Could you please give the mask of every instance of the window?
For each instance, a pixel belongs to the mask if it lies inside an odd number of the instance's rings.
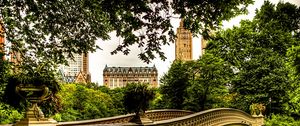
[[[182,34],[182,39],[188,39],[188,34]]]

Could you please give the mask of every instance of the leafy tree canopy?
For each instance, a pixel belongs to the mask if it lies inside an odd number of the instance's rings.
[[[163,98],[166,102],[167,104],[164,106],[167,108],[179,109],[183,109],[184,107],[183,103],[188,94],[186,90],[190,85],[189,80],[193,72],[190,66],[194,66],[194,61],[185,62],[178,60],[177,60],[172,63],[170,68],[166,74],[164,74],[160,81],[161,83],[161,93],[163,94]]]
[[[190,84],[191,83],[189,87],[187,88],[188,96],[185,100],[186,107],[190,110],[197,111],[202,111],[208,109],[210,109],[216,106],[220,107],[229,107],[224,104],[222,97],[223,98],[224,98],[226,93],[228,93],[228,90],[226,86],[228,86],[230,79],[232,76],[232,70],[228,64],[222,59],[211,54],[207,53],[206,53],[197,60],[193,65],[192,69],[192,73],[193,73],[189,80]]]
[[[61,121],[68,121],[81,120],[94,119],[106,117],[113,116],[121,113],[116,113],[118,108],[115,108],[115,107],[110,95],[108,94],[92,88],[87,88],[86,86],[79,84],[62,84],[61,87],[62,89],[58,94],[62,101],[62,107],[61,111],[54,116],[56,120]]]
[[[145,49],[137,56],[144,61],[148,62],[156,57],[154,53],[157,53],[161,59],[166,59],[160,47],[174,41],[175,36],[170,21],[174,16],[178,16],[185,19],[185,26],[196,34],[203,33],[207,35],[209,29],[214,29],[218,27],[222,20],[227,20],[239,14],[246,12],[246,7],[254,1],[252,0],[227,0],[223,1],[217,0],[203,0],[199,1],[189,0],[133,0],[71,0],[52,0],[48,1],[42,0],[2,0],[0,3],[0,13],[1,25],[4,26],[4,30],[1,34],[5,33],[6,39],[13,45],[12,49],[20,52],[24,55],[33,55],[41,60],[51,60],[57,63],[63,63],[64,59],[63,52],[66,52],[70,56],[74,53],[85,53],[89,51],[94,51],[98,48],[95,44],[96,39],[106,40],[110,38],[108,32],[116,31],[118,37],[122,37],[124,40],[112,53],[122,52],[127,55],[130,52],[129,45],[137,44]]]
[[[128,113],[134,112],[135,113],[137,117],[143,114],[149,107],[150,103],[154,98],[155,96],[154,91],[153,89],[149,87],[149,84],[139,83],[130,83],[132,84],[127,84],[127,86],[125,88],[123,103],[125,108]]]
[[[166,74],[164,74],[161,80],[161,85],[160,89],[162,96],[161,100],[159,104],[163,104],[164,108],[186,109],[194,111],[200,111],[211,108],[216,107],[228,107],[229,100],[225,101],[225,94],[228,94],[229,91],[226,87],[230,80],[232,76],[232,70],[229,64],[227,63],[221,58],[208,53],[199,58],[199,60],[193,61],[183,61],[177,60],[172,63],[171,67]]]
[[[267,1],[266,0],[261,9],[256,11],[256,15],[252,21],[242,21],[239,27],[236,27],[219,32],[212,39],[208,45],[207,52],[218,55],[226,61],[230,63],[235,75],[231,82],[232,86],[232,91],[238,93],[237,104],[239,106],[247,106],[241,109],[247,110],[249,105],[253,103],[264,103],[267,107],[268,113],[273,112],[282,112],[283,108],[283,104],[289,102],[288,92],[293,90],[292,82],[289,77],[289,69],[286,65],[288,61],[287,53],[290,48],[299,44],[299,10],[296,6],[289,3],[283,3],[281,2],[275,5]]]

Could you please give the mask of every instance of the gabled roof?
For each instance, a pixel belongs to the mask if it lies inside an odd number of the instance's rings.
[[[75,78],[74,82],[79,83],[87,83],[88,82],[87,77],[87,75],[84,75],[82,71],[80,71]]]
[[[108,67],[106,66],[103,71],[103,73],[107,72],[120,73],[127,73],[131,72],[138,73],[146,73],[153,72],[157,72],[157,70],[155,66],[155,65],[152,67],[146,67],[148,66],[144,67]]]

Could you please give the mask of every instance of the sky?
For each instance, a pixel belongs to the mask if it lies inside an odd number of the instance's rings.
[[[131,52],[127,55],[123,55],[122,51],[117,54],[113,55],[109,54],[122,42],[120,38],[116,37],[116,33],[112,32],[110,35],[111,39],[106,41],[101,40],[97,40],[96,43],[102,50],[98,50],[95,52],[89,54],[89,71],[91,74],[91,81],[97,83],[102,86],[103,82],[103,70],[106,65],[110,67],[114,66],[117,67],[140,67],[151,66],[155,65],[158,71],[158,78],[162,77],[168,70],[172,62],[175,58],[175,44],[170,42],[170,45],[166,45],[161,47],[167,58],[164,62],[159,58],[154,59],[151,63],[147,64],[140,60],[137,55],[142,51],[136,45],[130,46]],[[247,8],[249,12],[247,15],[241,15],[234,18],[228,21],[223,21],[223,28],[230,28],[234,26],[239,24],[242,19],[252,19],[255,15],[255,10],[260,8],[264,1],[265,0],[255,0],[255,3]],[[193,59],[197,59],[200,57],[201,47],[201,37],[197,38],[193,37]],[[275,4],[281,1],[285,2],[289,2],[293,4],[300,5],[300,0],[269,0]],[[175,31],[179,27],[180,19],[174,19],[170,21]]]

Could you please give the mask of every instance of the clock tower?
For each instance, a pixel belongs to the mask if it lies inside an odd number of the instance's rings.
[[[175,60],[181,60],[186,61],[191,60],[193,59],[192,46],[192,33],[188,30],[184,28],[184,25],[183,20],[181,20],[180,25],[177,29],[177,31],[176,36],[177,36],[175,44]]]

